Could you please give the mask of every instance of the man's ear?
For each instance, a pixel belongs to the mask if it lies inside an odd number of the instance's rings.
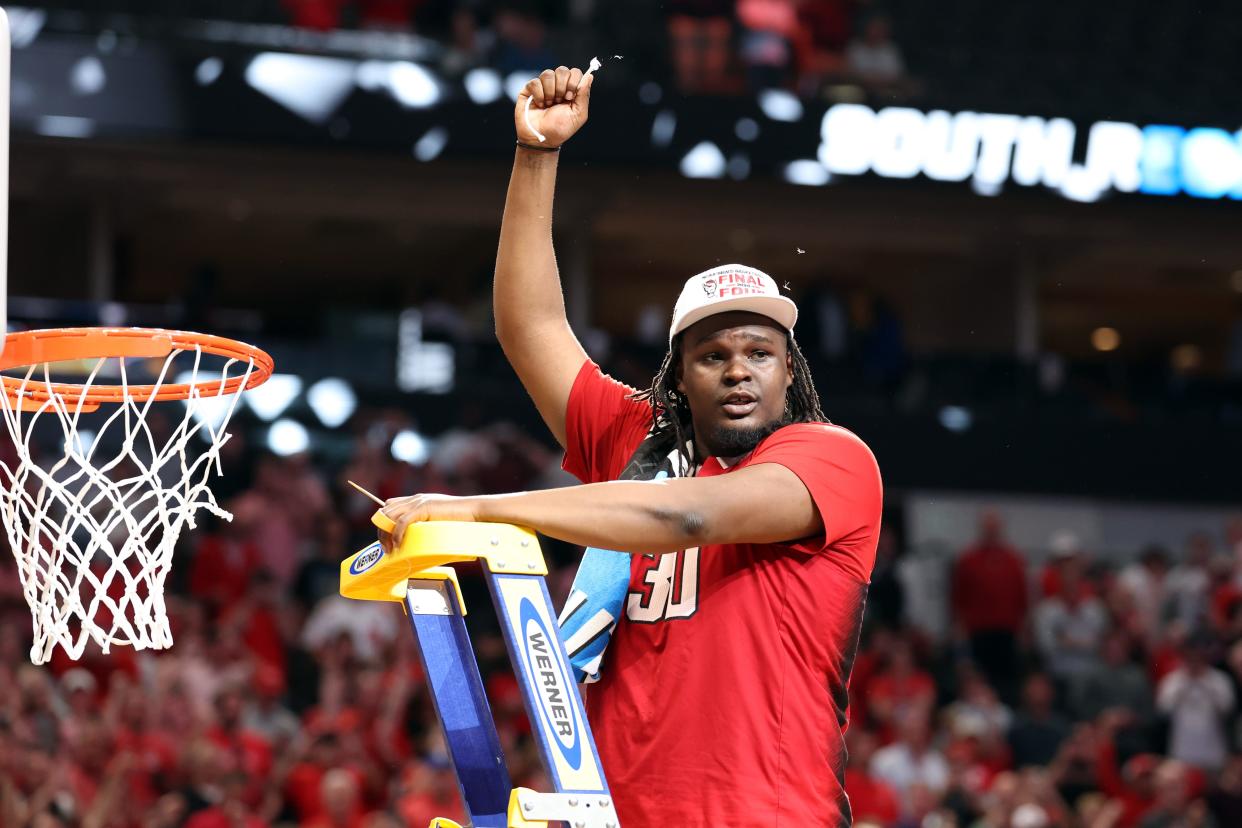
[[[674,367],[675,388],[682,394],[685,395],[685,391],[683,379],[683,370],[679,361]]]
[[[786,384],[786,390],[792,387],[794,380],[794,367],[791,353],[787,351],[786,358],[787,375]]]

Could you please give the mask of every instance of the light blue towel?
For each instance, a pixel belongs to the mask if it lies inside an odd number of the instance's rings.
[[[629,554],[606,549],[586,548],[570,593],[559,619],[561,634],[578,683],[598,681],[601,661],[614,629],[623,611],[630,581],[631,563]]]
[[[602,659],[616,625],[622,617],[628,593],[631,570],[631,556],[627,553],[588,547],[585,551],[568,597],[559,619],[561,635],[578,683],[593,683],[599,680]],[[651,463],[641,447],[622,475],[622,479],[645,479],[656,481],[676,476],[682,465],[680,455],[672,451]]]

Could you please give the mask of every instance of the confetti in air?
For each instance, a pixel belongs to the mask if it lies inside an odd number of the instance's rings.
[[[533,126],[530,120],[529,114],[532,101],[532,97],[528,96],[526,102],[524,112],[524,117],[526,125],[535,135],[541,143],[546,142],[546,137]],[[597,57],[593,57],[590,62],[587,72],[584,74],[584,78],[591,75],[602,66]],[[621,56],[613,56],[617,59]]]
[[[799,254],[805,254],[805,250],[800,248],[796,248],[796,252]]]

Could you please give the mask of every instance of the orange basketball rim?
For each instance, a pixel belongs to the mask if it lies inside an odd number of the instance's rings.
[[[96,410],[100,404],[150,400],[169,401],[229,395],[253,388],[265,382],[273,371],[273,360],[264,350],[233,339],[200,333],[150,328],[81,327],[34,330],[7,334],[0,360],[0,371],[28,368],[26,377],[0,376],[4,393],[13,408],[33,412],[54,398],[85,411]],[[34,377],[32,366],[95,359],[122,358],[165,358],[175,351],[213,355],[252,366],[251,370],[234,376],[194,383],[119,385],[55,382]]]

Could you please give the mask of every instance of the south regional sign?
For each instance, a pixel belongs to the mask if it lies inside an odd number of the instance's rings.
[[[1109,192],[1242,199],[1242,134],[1215,128],[1194,128],[1101,121],[1089,126],[1081,159],[1074,154],[1078,135],[1076,125],[1067,119],[970,112],[921,111],[900,106],[876,110],[857,104],[838,104],[823,115],[818,160],[831,175],[874,174],[890,178],[911,178],[921,175],[937,181],[970,182],[977,193],[997,195],[1008,182],[1026,187],[1043,185],[1077,201],[1095,201]]]

